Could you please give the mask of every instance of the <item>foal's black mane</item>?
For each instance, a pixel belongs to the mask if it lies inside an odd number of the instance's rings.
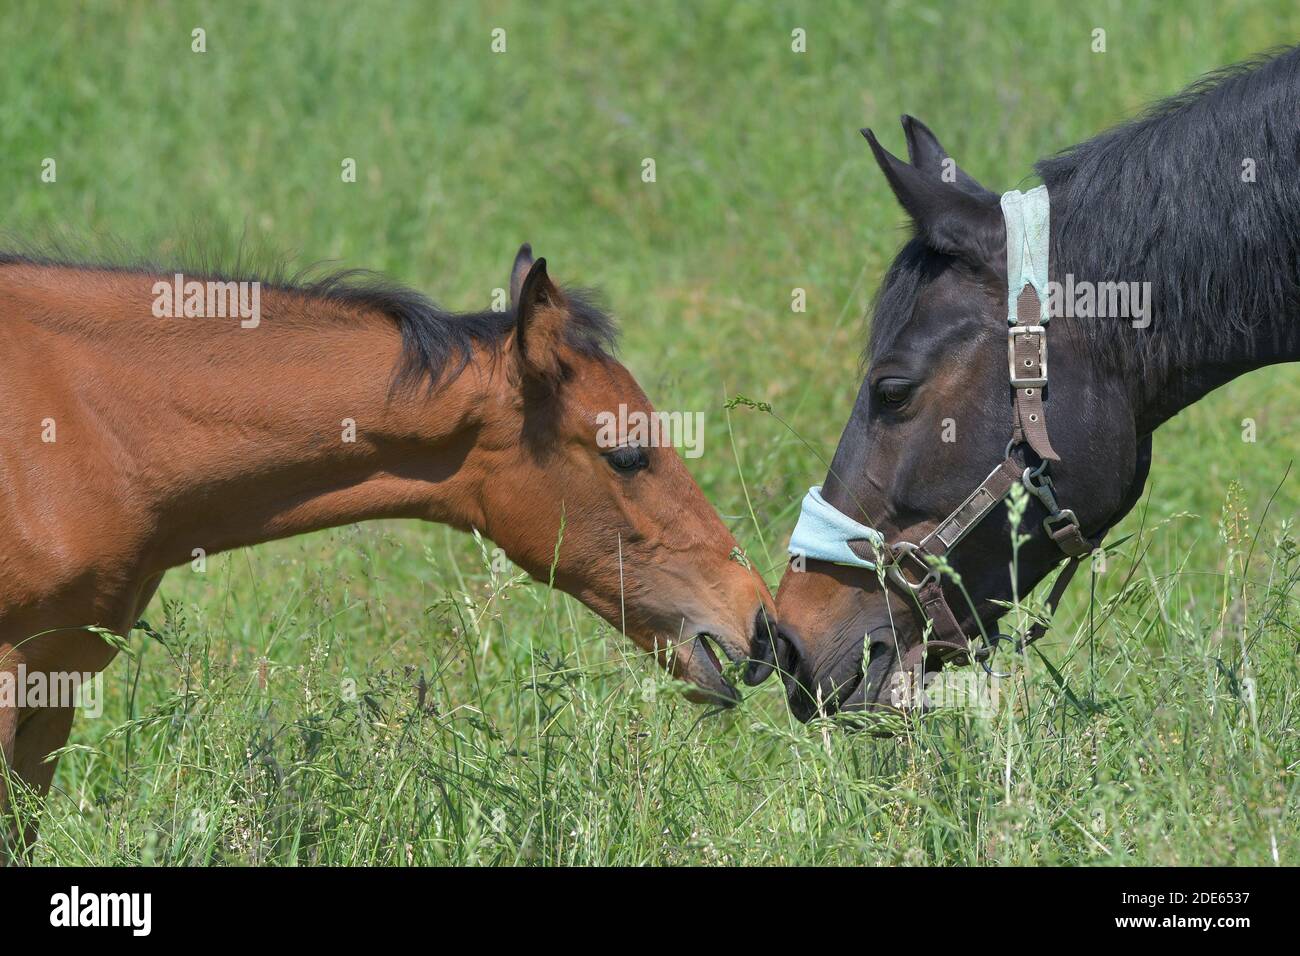
[[[257,268],[239,264],[223,269],[209,260],[194,268],[170,267],[132,258],[130,264],[67,258],[58,256],[0,251],[0,265],[24,264],[137,273],[168,278],[180,271],[187,280],[229,282],[259,282],[264,289],[299,295],[346,310],[383,313],[397,325],[403,341],[402,356],[393,376],[396,389],[414,387],[425,381],[430,388],[455,378],[466,367],[476,347],[498,351],[515,325],[518,315],[513,303],[504,311],[448,312],[424,295],[377,272],[362,269],[322,270],[317,266],[293,271],[280,260]],[[567,328],[567,344],[581,354],[607,357],[613,354],[617,333],[614,321],[601,307],[598,293],[589,289],[564,289],[571,318]]]
[[[383,313],[397,324],[403,340],[403,354],[393,383],[399,388],[415,386],[426,380],[430,389],[445,379],[453,379],[465,368],[476,346],[497,352],[517,323],[517,311],[513,303],[503,312],[488,310],[465,313],[446,312],[423,294],[399,284],[381,274],[367,270],[352,269],[333,272],[278,287],[346,308]],[[612,354],[617,334],[614,322],[599,304],[599,295],[591,289],[565,289],[570,319],[566,327],[567,344],[581,354],[607,357]]]
[[[1150,281],[1152,322],[1146,330],[1131,329],[1127,319],[1090,319],[1078,323],[1099,361],[1124,365],[1177,365],[1192,356],[1212,357],[1267,317],[1294,316],[1300,309],[1300,55],[1299,47],[1275,52],[1214,72],[1132,120],[1035,164],[1051,199],[1053,276],[1061,280],[1069,272],[1079,281]],[[888,324],[905,323],[922,285],[946,260],[913,239],[894,260],[873,312]],[[898,330],[872,328],[872,347]],[[1243,162],[1254,162],[1254,182],[1242,182]]]

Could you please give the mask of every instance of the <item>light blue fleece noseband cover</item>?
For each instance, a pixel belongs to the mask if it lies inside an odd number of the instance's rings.
[[[1026,192],[1010,191],[1002,194],[1000,202],[1006,224],[1008,276],[1008,321],[1010,325],[1017,325],[1017,302],[1024,287],[1031,284],[1040,299],[1040,324],[1046,325],[1050,317],[1048,306],[1048,272],[1050,227],[1049,200],[1046,186],[1041,185]]]
[[[1018,324],[1017,301],[1026,284],[1034,287],[1040,302],[1040,324],[1046,325],[1050,317],[1048,306],[1048,269],[1050,224],[1048,191],[1045,185],[1023,192],[1014,190],[1003,194],[1000,202],[1005,221],[1007,238],[1008,282],[1007,315],[1010,326]],[[803,500],[801,512],[789,544],[789,553],[794,556],[875,570],[876,563],[860,557],[849,548],[847,542],[865,539],[884,549],[884,539],[881,533],[850,518],[830,505],[821,497],[821,486],[813,486]]]
[[[878,531],[853,520],[823,500],[820,486],[813,486],[803,500],[801,512],[789,544],[790,555],[839,564],[875,569],[875,563],[860,557],[849,548],[847,541],[865,539],[872,542],[878,547],[883,547],[883,539]]]

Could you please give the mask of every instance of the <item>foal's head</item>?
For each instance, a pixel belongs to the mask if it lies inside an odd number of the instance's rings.
[[[493,379],[492,408],[485,413],[476,448],[489,471],[481,487],[491,537],[528,573],[573,595],[627,635],[675,675],[698,686],[693,699],[731,703],[737,691],[725,681],[715,647],[733,661],[748,661],[745,682],[758,684],[771,670],[772,645],[768,622],[773,600],[759,574],[747,565],[733,537],[695,483],[675,449],[647,441],[646,429],[632,428],[622,435],[612,421],[645,422],[654,409],[630,373],[600,346],[605,320],[579,295],[567,294],[549,279],[544,258],[535,261],[526,245],[516,260],[511,282],[515,321]]]
[[[864,130],[893,192],[913,221],[916,233],[896,258],[878,295],[864,379],[824,483],[823,496],[836,510],[880,531],[887,542],[919,542],[955,509],[1006,456],[1013,422],[1008,367],[1006,230],[998,198],[953,164],[928,128],[905,116],[910,163],[890,155]],[[778,605],[791,707],[804,720],[817,711],[908,704],[895,696],[903,675],[910,680],[941,665],[922,649],[926,617],[910,594],[865,568],[808,560],[802,571],[792,563],[779,588]],[[1150,444],[1137,436],[1130,393],[1122,377],[1099,366],[1078,329],[1057,318],[1050,325],[1050,373],[1046,409],[1052,443],[1061,460],[1050,465],[1060,504],[1075,511],[1085,536],[1094,537],[1129,511],[1141,489]],[[943,591],[965,634],[989,633],[1010,597],[1012,551],[1005,502],[984,519],[948,556],[971,601],[948,578]],[[1019,553],[1019,592],[1022,596],[1061,562],[1062,554],[1041,528],[1047,512],[1032,499],[1021,530],[1030,537]],[[1022,445],[1012,452],[1022,466],[1035,466],[1040,459]]]

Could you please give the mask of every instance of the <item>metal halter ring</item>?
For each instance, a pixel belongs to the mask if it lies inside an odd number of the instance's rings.
[[[1048,462],[1044,461],[1035,469],[1025,468],[1022,477],[1022,483],[1028,492],[1039,500],[1051,515],[1059,514],[1060,510],[1053,488],[1053,484],[1050,475],[1045,474]]]
[[[985,645],[976,652],[975,658],[988,676],[1000,679],[1011,677],[1009,672],[1005,673],[994,671],[989,664],[997,649],[998,644],[1004,641],[1016,645],[1015,639],[1008,635],[996,633],[985,639]]]
[[[928,566],[918,554],[920,549],[917,545],[910,542],[900,542],[891,546],[892,561],[888,567],[886,573],[890,580],[900,587],[904,587],[914,592],[918,591],[933,581],[939,579],[936,571]],[[911,581],[902,572],[901,567],[902,559],[909,556],[924,573],[918,582]]]

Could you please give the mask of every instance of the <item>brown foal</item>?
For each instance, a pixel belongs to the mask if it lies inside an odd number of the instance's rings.
[[[0,256],[0,611],[0,675],[99,672],[117,651],[88,625],[126,635],[146,608],[166,570],[207,554],[371,518],[418,518],[481,531],[527,572],[572,594],[695,687],[694,699],[735,701],[710,642],[734,661],[748,660],[745,681],[756,684],[771,672],[770,595],[760,576],[736,559],[737,545],[672,448],[598,447],[596,415],[620,407],[649,414],[650,404],[628,371],[608,354],[609,321],[581,296],[560,290],[525,245],[512,270],[509,311],[449,316],[415,293],[343,275],[301,286],[260,287],[260,318],[157,318],[158,292],[173,276]],[[44,796],[56,768],[46,756],[66,743],[73,721],[73,706],[0,706],[0,816],[6,815],[16,787]],[[35,839],[33,823],[7,833],[10,856]]]

